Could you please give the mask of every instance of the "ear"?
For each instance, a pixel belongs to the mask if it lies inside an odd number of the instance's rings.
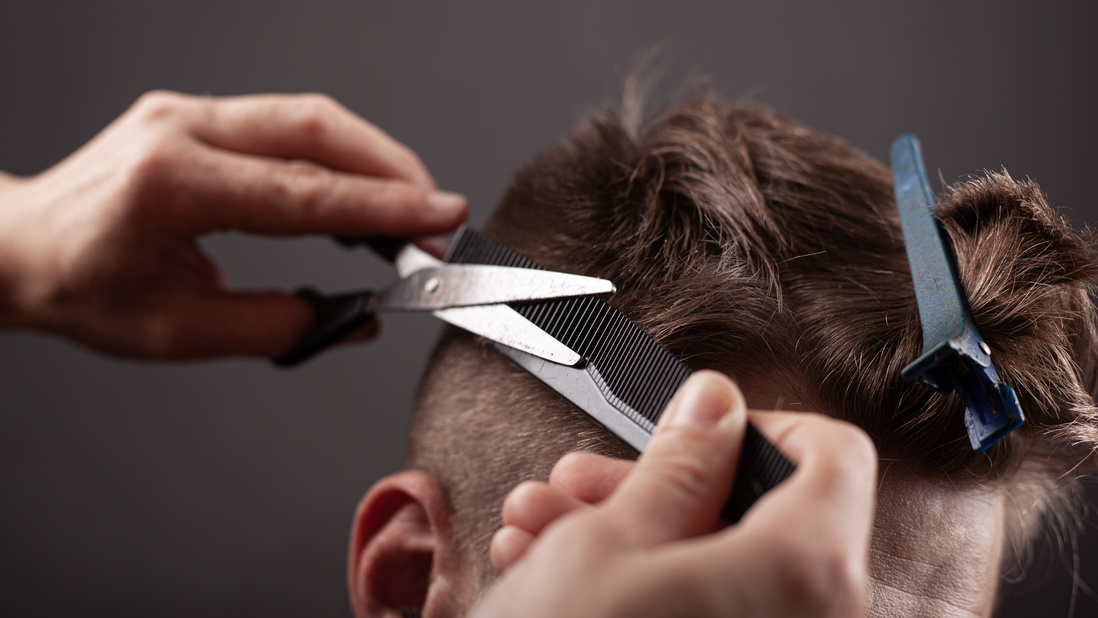
[[[461,561],[453,538],[449,503],[435,480],[421,471],[408,470],[387,477],[375,484],[359,504],[352,531],[348,565],[348,583],[352,606],[356,617],[403,616],[410,609],[421,609],[423,616],[439,617],[460,614],[466,608],[467,588]]]

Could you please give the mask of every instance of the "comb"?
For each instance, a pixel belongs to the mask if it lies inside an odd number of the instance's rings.
[[[624,314],[599,298],[587,296],[575,298],[511,303],[513,309],[583,357],[584,362],[574,367],[557,364],[500,344],[493,344],[506,356],[579,408],[597,422],[639,452],[643,452],[664,408],[692,371]],[[795,466],[750,424],[747,428],[739,465],[730,496],[722,512],[722,518],[729,523],[736,523],[756,500],[793,473]],[[534,262],[470,228],[461,228],[452,241],[444,261],[457,264],[481,264],[540,269]]]

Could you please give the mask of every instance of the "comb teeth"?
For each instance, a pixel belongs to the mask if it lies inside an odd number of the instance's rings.
[[[593,296],[510,304],[515,310],[586,359],[588,364],[582,370],[569,367],[565,371],[588,375],[611,406],[650,435],[663,409],[690,372],[686,367],[627,317],[607,303]],[[722,516],[727,523],[735,523],[760,496],[793,473],[795,466],[748,423],[736,477]],[[529,268],[541,268],[524,257],[465,227],[455,238],[446,259],[449,263],[482,264]],[[516,360],[521,365],[567,399],[576,402],[566,392],[546,379],[547,367],[559,368],[564,366],[543,363],[537,372]],[[640,451],[644,442],[632,443],[623,434],[610,429]],[[584,409],[595,420],[601,418],[589,409]]]
[[[690,374],[690,370],[622,313],[604,301],[594,297],[575,298],[513,303],[511,307],[592,364],[605,381],[609,392],[632,409],[626,412],[650,432],[672,395]],[[463,228],[452,241],[445,262],[461,264],[481,264],[540,269],[537,264],[469,228]],[[628,412],[634,412],[644,420],[639,419]]]

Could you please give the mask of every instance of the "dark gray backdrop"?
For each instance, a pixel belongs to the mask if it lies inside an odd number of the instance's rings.
[[[813,126],[842,136],[882,159],[893,136],[908,129],[922,137],[929,166],[948,180],[985,168],[1032,176],[1078,221],[1098,221],[1091,184],[1098,135],[1095,30],[1098,14],[1093,3],[903,3],[903,9],[883,8],[881,2],[770,3],[764,8],[726,2],[687,7],[681,3],[556,1],[536,7],[507,1],[454,3],[341,1],[11,2],[0,5],[0,169],[26,175],[42,171],[91,137],[146,89],[161,88],[218,95],[265,91],[325,91],[417,150],[443,187],[469,195],[474,225],[484,221],[515,168],[560,136],[593,104],[616,99],[624,76],[643,52],[663,48],[671,86],[706,76],[720,93],[763,101]],[[227,361],[182,367],[138,364],[99,357],[50,338],[27,334],[0,335],[0,615],[50,615],[346,615],[343,556],[352,509],[373,480],[399,468],[412,390],[438,326],[425,317],[389,318],[382,339],[372,345],[333,353],[290,373],[253,361]],[[325,240],[264,241],[228,235],[208,241],[233,284],[293,286],[307,282],[331,289],[380,283],[393,274],[367,254],[342,252]],[[1003,615],[1066,615],[1072,596],[1069,554],[1038,557],[1029,577],[1008,594]],[[1097,583],[1096,559],[1081,549],[1085,581]],[[1076,615],[1094,615],[1098,607],[1084,588]]]

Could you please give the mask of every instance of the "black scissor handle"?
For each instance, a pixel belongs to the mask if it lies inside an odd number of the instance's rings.
[[[295,366],[345,339],[370,322],[374,318],[371,306],[372,291],[351,292],[329,296],[322,295],[310,288],[301,288],[294,293],[309,304],[314,314],[314,320],[310,329],[300,341],[288,352],[271,360],[275,365],[286,368]]]
[[[373,296],[372,290],[325,296],[310,288],[301,288],[294,293],[307,302],[313,310],[314,321],[309,331],[289,352],[271,360],[275,365],[285,368],[296,366],[348,337],[371,321],[374,317],[370,303]],[[344,248],[352,248],[362,245],[367,246],[389,262],[394,262],[399,251],[411,241],[407,238],[376,236],[337,236],[333,239]]]

